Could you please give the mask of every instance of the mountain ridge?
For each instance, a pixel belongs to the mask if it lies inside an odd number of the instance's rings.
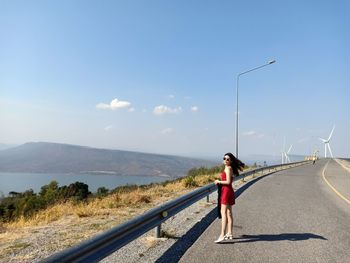
[[[39,173],[107,173],[118,175],[134,175],[167,176],[174,178],[184,176],[189,169],[204,166],[213,166],[218,164],[211,161],[178,156],[147,153],[119,150],[102,149],[76,145],[47,142],[29,142],[18,146],[0,151],[0,172],[16,172]]]

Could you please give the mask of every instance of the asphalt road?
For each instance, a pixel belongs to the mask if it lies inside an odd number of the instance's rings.
[[[299,262],[350,262],[350,204],[343,199],[326,183],[325,179],[344,197],[350,201],[350,173],[333,160],[322,160],[318,160],[315,165],[310,164],[272,174],[260,180],[245,190],[236,201],[233,211],[234,215],[234,239],[221,244],[214,243],[220,232],[220,220],[216,219],[203,233],[200,237],[186,252],[179,262]]]

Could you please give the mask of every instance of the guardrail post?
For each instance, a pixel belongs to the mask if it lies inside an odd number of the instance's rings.
[[[161,224],[159,225],[155,228],[155,236],[156,238],[160,238],[161,234]]]
[[[206,199],[207,201],[208,204],[209,202],[209,194],[208,194]]]

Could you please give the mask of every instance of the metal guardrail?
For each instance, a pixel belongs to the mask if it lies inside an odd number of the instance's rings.
[[[142,215],[138,216],[107,231],[80,243],[80,244],[57,253],[41,261],[47,263],[58,262],[62,263],[67,262],[97,262],[106,257],[120,248],[152,229],[157,227],[156,232],[159,237],[161,223],[165,221],[179,212],[201,199],[209,195],[217,189],[216,184],[212,183],[211,184],[201,187],[173,200],[167,202],[148,211]],[[261,173],[262,175],[266,170],[276,172],[276,168],[293,167],[307,163],[310,161],[303,161],[301,162],[291,163],[282,165],[278,165],[263,167],[249,171],[243,173],[237,177],[235,177],[235,181],[241,180],[248,176]]]

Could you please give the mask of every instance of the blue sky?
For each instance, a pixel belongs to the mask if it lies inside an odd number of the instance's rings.
[[[19,144],[31,141],[43,141],[74,144],[94,147],[204,157],[220,156],[227,151],[235,152],[236,77],[239,73],[264,64],[274,58],[276,63],[241,76],[239,84],[239,153],[242,158],[250,154],[280,155],[285,137],[287,147],[293,143],[292,154],[309,154],[317,148],[324,155],[324,148],[318,137],[327,138],[334,124],[335,128],[331,143],[333,154],[340,157],[350,157],[350,143],[348,139],[350,128],[350,78],[350,16],[350,3],[345,1],[275,1],[0,1],[0,143]]]

